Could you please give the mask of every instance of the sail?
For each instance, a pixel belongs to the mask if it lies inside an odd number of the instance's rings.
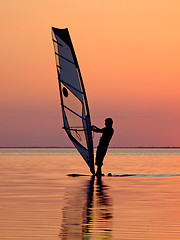
[[[92,173],[94,173],[94,161],[93,146],[91,126],[90,116],[87,99],[83,82],[81,74],[75,53],[68,30],[69,29],[59,29],[52,27],[52,37],[54,46],[58,78],[62,111],[64,127],[63,127],[72,142],[84,159],[88,165]]]

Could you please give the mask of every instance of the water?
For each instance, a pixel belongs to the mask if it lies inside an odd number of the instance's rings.
[[[90,174],[87,167],[75,149],[0,149],[0,239],[41,240],[79,239],[88,240],[110,239],[117,240],[144,240],[148,239],[165,240],[180,239],[180,149],[109,149],[108,154],[105,160],[103,169],[105,174],[109,172],[116,175],[129,174],[135,176],[123,177],[104,177],[100,180],[94,179],[90,176],[76,177],[69,177],[66,175],[71,173]]]

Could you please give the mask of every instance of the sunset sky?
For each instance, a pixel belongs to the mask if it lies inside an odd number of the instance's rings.
[[[180,0],[174,0],[93,0],[89,1],[79,0],[32,0],[28,1],[22,0],[1,1],[0,16],[0,27],[1,31],[0,48],[0,147],[38,146],[43,147],[54,146],[63,147],[72,146],[62,127],[62,121],[57,76],[53,46],[51,38],[51,26],[69,29],[82,74],[90,108],[92,123],[100,127],[104,127],[104,118],[113,117],[115,133],[110,146],[115,147],[133,146],[174,147],[180,146]],[[100,135],[95,134],[95,147]]]

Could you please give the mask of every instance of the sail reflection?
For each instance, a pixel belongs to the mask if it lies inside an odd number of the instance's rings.
[[[108,186],[104,185],[101,178],[96,179],[93,177],[89,180],[83,181],[80,186],[72,187],[67,189],[66,200],[66,205],[63,209],[63,221],[60,236],[61,239],[66,240],[70,240],[81,239],[85,240],[96,239],[112,239],[111,231],[112,233],[112,200],[109,196],[107,192]]]

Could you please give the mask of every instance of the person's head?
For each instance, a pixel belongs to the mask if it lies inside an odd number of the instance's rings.
[[[110,118],[106,118],[105,121],[105,126],[108,127],[112,127],[113,123],[113,120]]]

